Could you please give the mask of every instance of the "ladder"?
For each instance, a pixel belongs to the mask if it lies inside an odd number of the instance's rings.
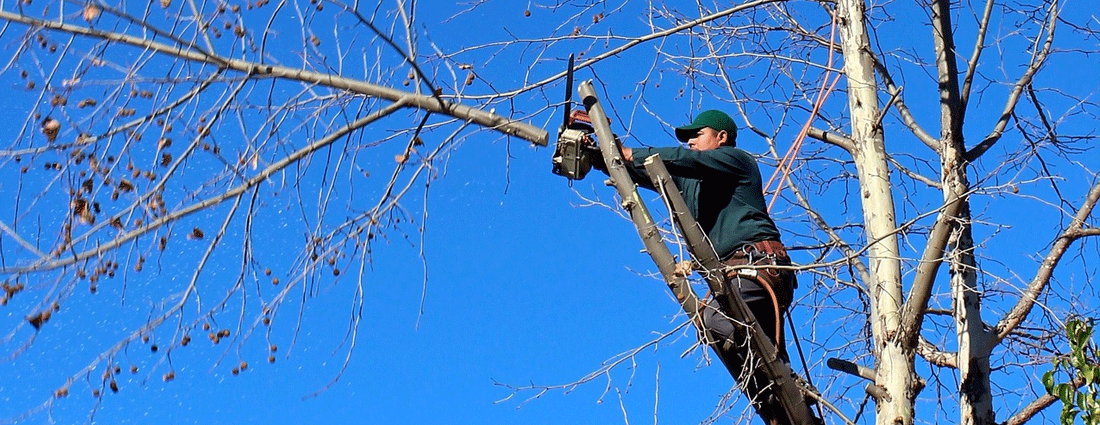
[[[654,155],[646,159],[645,167],[655,187],[670,207],[672,220],[680,229],[696,262],[704,267],[703,275],[713,295],[726,297],[729,311],[723,311],[736,321],[749,327],[748,346],[758,366],[769,378],[779,403],[784,411],[779,420],[798,425],[813,425],[817,422],[804,395],[813,391],[796,378],[789,365],[779,358],[775,347],[767,337],[738,293],[726,289],[725,265],[721,263],[701,228],[688,211],[686,204],[658,156]],[[721,340],[706,330],[701,315],[704,304],[690,286],[686,276],[676,273],[676,262],[629,175],[610,128],[610,122],[597,97],[591,81],[584,81],[577,87],[592,123],[612,183],[622,200],[622,208],[628,212],[639,233],[647,252],[656,264],[668,286],[696,328],[705,335],[704,341],[723,361],[734,348],[729,340]],[[723,362],[732,377],[737,379],[742,373]]]

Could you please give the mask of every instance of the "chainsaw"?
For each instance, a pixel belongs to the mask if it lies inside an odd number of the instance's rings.
[[[552,172],[571,180],[582,180],[591,169],[593,160],[600,161],[599,148],[594,137],[594,129],[591,119],[585,111],[581,110],[571,111],[571,105],[573,78],[574,56],[570,55],[568,63],[564,116],[563,123],[559,130],[554,154],[552,158]]]

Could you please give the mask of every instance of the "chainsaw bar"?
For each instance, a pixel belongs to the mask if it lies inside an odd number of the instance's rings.
[[[568,61],[568,65],[566,73],[565,99],[562,129],[568,128],[570,121],[571,105],[572,101],[571,101],[574,88],[573,89],[574,61],[574,55],[570,54]]]

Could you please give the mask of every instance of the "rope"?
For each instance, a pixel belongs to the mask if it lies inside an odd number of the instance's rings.
[[[826,66],[826,73],[821,82],[821,86],[810,114],[796,138],[779,163],[764,188],[765,193],[771,190],[774,181],[775,186],[772,198],[767,207],[769,213],[780,196],[782,189],[790,179],[790,175],[793,162],[801,148],[814,119],[818,113],[824,102],[840,80],[841,74],[836,74],[831,83],[828,83],[832,68],[835,50],[836,18],[835,12],[831,17],[829,44],[829,53]],[[812,380],[800,340],[795,329],[796,328],[791,315],[787,313],[787,319],[798,354],[803,368],[807,383],[812,387],[816,388]],[[824,419],[821,403],[816,403],[818,417]],[[781,319],[776,314],[777,326],[780,326]],[[777,339],[782,338],[782,332],[777,332]],[[773,301],[778,309],[777,301],[772,294]],[[825,401],[818,395],[814,395],[819,399]]]
[[[835,50],[836,17],[834,13],[832,18],[829,42],[829,53],[826,66],[826,72],[810,115],[802,127],[797,137],[789,148],[764,187],[764,193],[772,191],[772,182],[776,183],[772,199],[769,203],[767,208],[770,212],[789,178],[793,162],[799,152],[814,119],[824,102],[840,80],[841,75],[837,74],[827,88],[825,87],[832,68]]]

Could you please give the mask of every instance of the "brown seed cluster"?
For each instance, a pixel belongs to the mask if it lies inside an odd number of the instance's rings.
[[[30,316],[27,316],[26,319],[36,330],[40,330],[41,326],[47,322],[50,318],[54,312],[59,311],[60,307],[59,302],[54,302],[51,307],[51,308]]]
[[[52,142],[56,141],[59,131],[61,127],[61,123],[57,120],[53,118],[48,117],[43,120],[41,129],[43,133],[47,138],[48,142]]]
[[[8,282],[4,282],[0,285],[5,293],[0,297],[0,306],[5,306],[8,302],[16,293],[21,292],[24,288],[24,283],[15,283],[14,285]]]
[[[214,332],[209,332],[208,337],[214,344],[218,344],[222,338],[230,337],[231,333],[228,329],[222,329],[216,333]],[[208,329],[207,324],[203,327]]]

